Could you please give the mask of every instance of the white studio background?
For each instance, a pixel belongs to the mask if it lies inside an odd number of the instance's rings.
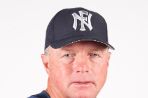
[[[40,55],[44,50],[44,46],[45,34],[46,28],[51,18],[56,13],[60,10],[64,8],[79,7],[84,7],[91,10],[95,11],[101,14],[106,20],[108,24],[109,38],[110,43],[114,46],[116,50],[112,52],[109,69],[107,82],[97,98],[148,98],[148,1],[146,0],[4,0],[0,0],[0,98],[25,98],[33,94],[39,93],[41,91],[46,88],[47,75],[45,71],[41,60]]]

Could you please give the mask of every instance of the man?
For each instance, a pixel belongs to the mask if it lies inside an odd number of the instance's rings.
[[[41,55],[42,60],[45,68],[48,75],[48,84],[47,89],[42,91],[41,93],[34,95],[28,98],[96,98],[97,94],[99,93],[105,82],[106,78],[110,55],[109,48],[114,49],[108,42],[107,29],[107,25],[103,17],[97,13],[83,8],[71,8],[69,9],[64,9],[58,12],[53,18],[49,24],[47,28],[46,34],[45,49],[45,53]]]

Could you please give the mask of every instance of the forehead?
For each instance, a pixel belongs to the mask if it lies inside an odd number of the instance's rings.
[[[78,42],[75,43],[71,44],[70,44],[61,48],[63,50],[68,49],[81,48],[94,49],[106,49],[107,47],[107,46],[101,43],[90,41],[82,41]]]

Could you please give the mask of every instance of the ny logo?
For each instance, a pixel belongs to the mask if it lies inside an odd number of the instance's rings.
[[[79,20],[81,23],[80,31],[86,31],[85,26],[87,26],[89,28],[90,31],[93,29],[92,25],[91,25],[91,16],[93,15],[90,13],[87,12],[87,11],[83,11],[81,10],[81,11],[79,11],[79,15],[77,13],[74,13],[72,14],[73,18],[74,18],[73,27],[76,30],[77,29],[77,23],[79,23],[77,21]],[[85,15],[86,17],[83,16]],[[86,25],[84,26],[84,25]]]

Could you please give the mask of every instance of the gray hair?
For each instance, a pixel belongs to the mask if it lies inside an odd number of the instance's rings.
[[[45,55],[49,55],[49,49],[52,48],[50,45],[44,50],[44,53]]]

